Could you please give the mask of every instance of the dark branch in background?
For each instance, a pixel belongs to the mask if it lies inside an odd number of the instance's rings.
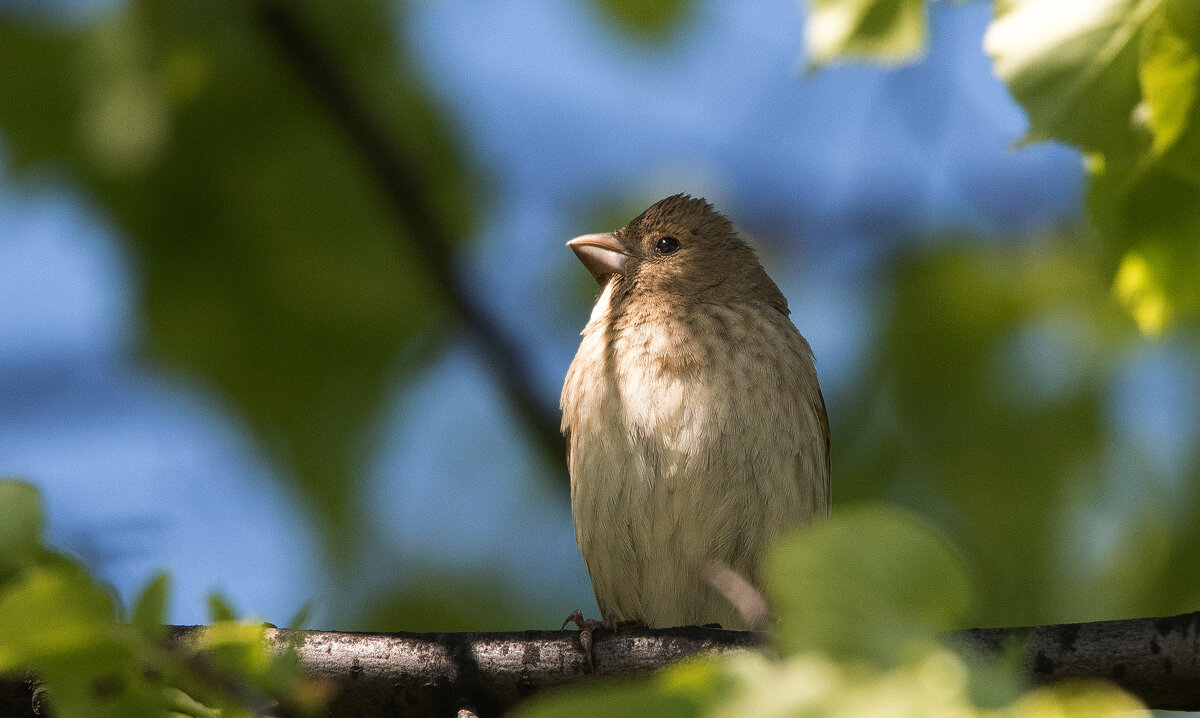
[[[457,716],[462,708],[481,718],[500,715],[523,698],[549,688],[618,676],[643,675],[668,663],[698,653],[723,652],[759,646],[761,634],[689,627],[672,629],[622,631],[616,634],[598,633],[594,643],[595,672],[590,674],[575,631],[422,634],[416,633],[372,634],[268,629],[267,638],[277,650],[294,645],[308,674],[332,680],[337,692],[329,714],[363,716]],[[1181,616],[1018,628],[976,629],[949,633],[949,638],[982,655],[993,655],[1011,647],[1022,650],[1025,676],[1035,685],[1075,679],[1108,679],[1137,696],[1152,709],[1200,710],[1200,612]],[[0,680],[0,715],[35,716],[32,707],[38,687],[35,681]],[[204,627],[172,628],[175,640],[183,640]]]
[[[506,332],[458,283],[451,250],[455,239],[430,203],[419,169],[392,143],[336,63],[297,16],[292,5],[272,0],[260,0],[257,6],[260,24],[278,45],[363,160],[396,217],[412,237],[411,247],[405,244],[402,250],[415,250],[449,300],[509,400],[538,444],[556,464],[562,464],[564,455],[557,417],[538,399],[533,378],[521,351]]]

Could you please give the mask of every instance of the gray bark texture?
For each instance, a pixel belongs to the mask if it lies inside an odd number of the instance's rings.
[[[973,629],[954,633],[966,645],[984,654],[995,654],[1008,645],[1022,646],[1024,673],[1033,684],[1040,685],[1076,679],[1103,679],[1111,681],[1140,698],[1151,709],[1200,711],[1200,638],[1198,634],[1200,611],[1170,617],[1134,619],[1015,628]]]
[[[763,644],[760,634],[694,627],[668,629],[623,630],[617,633],[596,632],[593,650],[595,671],[590,673],[575,630],[478,633],[399,633],[381,634],[267,629],[267,639],[278,649],[294,645],[308,673],[329,679],[338,687],[329,716],[498,716],[529,695],[558,686],[588,683],[613,677],[645,674],[688,655],[748,649]],[[1200,643],[1197,612],[1177,616],[1017,628],[974,629],[952,632],[950,638],[985,656],[1010,648],[1022,651],[1025,674],[1033,685],[1075,679],[1107,679],[1138,696],[1152,709],[1200,710]],[[47,698],[34,680],[0,680],[0,716],[33,716],[45,714]],[[174,627],[173,638],[183,641],[205,627]]]

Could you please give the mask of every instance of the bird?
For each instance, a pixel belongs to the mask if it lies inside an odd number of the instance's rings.
[[[810,345],[791,322],[788,302],[729,220],[704,199],[681,193],[656,202],[618,231],[579,236],[566,243],[598,283],[600,291],[565,379],[560,402],[569,473],[575,534],[603,621],[590,621],[584,647],[591,663],[590,629],[629,624],[651,628],[715,624],[732,629],[757,628],[706,576],[706,567],[723,565],[761,593],[763,556],[775,537],[830,513],[830,427]],[[564,625],[573,621],[585,628],[578,610]]]

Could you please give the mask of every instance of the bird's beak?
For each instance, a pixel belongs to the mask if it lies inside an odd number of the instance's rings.
[[[598,282],[602,284],[606,277],[616,274],[624,275],[628,252],[624,244],[612,233],[598,233],[579,236],[567,242],[566,246],[570,248]]]

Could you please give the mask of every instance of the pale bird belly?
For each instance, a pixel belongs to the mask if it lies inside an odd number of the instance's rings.
[[[728,627],[742,626],[735,610],[703,580],[703,571],[708,560],[719,559],[746,573],[762,540],[761,525],[746,519],[758,513],[753,504],[759,499],[739,465],[750,461],[731,445],[730,415],[743,413],[710,396],[710,383],[699,376],[687,381],[659,374],[621,383],[620,401],[613,396],[585,423],[588,436],[579,437],[574,501],[577,518],[583,525],[577,532],[599,602],[623,619],[634,619],[655,627],[716,622]]]
[[[800,335],[730,320],[723,323],[731,352],[704,353],[695,345],[661,331],[633,331],[614,336],[604,328],[608,289],[600,299],[564,386],[564,427],[569,433],[572,504],[578,542],[602,610],[612,609],[619,619],[640,621],[654,627],[714,623],[729,627],[743,627],[735,608],[706,584],[703,570],[710,560],[723,561],[757,586],[757,566],[771,537],[828,509],[828,478],[819,412],[820,399],[807,347]],[[662,358],[673,357],[677,362],[669,366]]]

